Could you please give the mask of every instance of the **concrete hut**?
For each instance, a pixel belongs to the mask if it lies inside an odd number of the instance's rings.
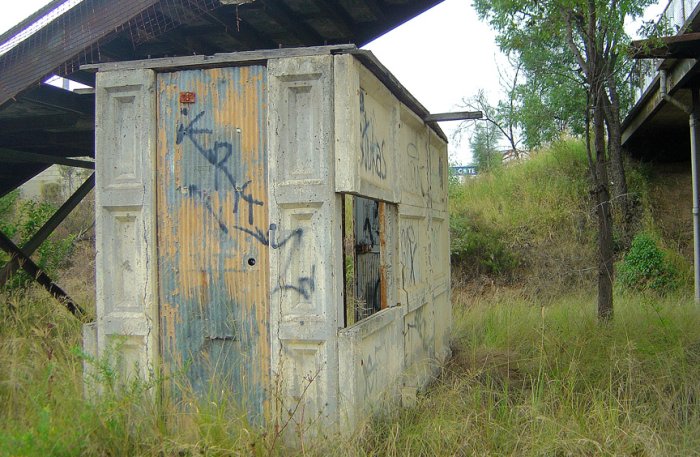
[[[85,345],[98,356],[113,354],[123,380],[164,374],[178,397],[183,387],[203,396],[215,388],[231,392],[253,421],[262,424],[287,411],[294,412],[293,420],[351,426],[383,398],[394,399],[426,384],[448,354],[451,321],[447,192],[448,167],[446,137],[435,123],[425,121],[428,113],[369,52],[350,46],[327,46],[97,64],[96,113],[97,320],[85,327]]]

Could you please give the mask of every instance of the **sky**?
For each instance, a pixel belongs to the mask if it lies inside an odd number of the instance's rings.
[[[498,100],[499,86],[498,64],[503,65],[504,59],[495,42],[495,34],[486,23],[480,22],[469,0],[445,0],[444,2],[388,33],[364,47],[372,51],[379,59],[420,102],[432,113],[465,110],[459,106],[463,98],[473,95],[480,89],[485,90],[494,103]],[[468,164],[472,160],[467,138],[455,142],[452,134],[461,122],[448,122],[439,124],[450,140],[449,150],[451,163]]]
[[[459,106],[463,98],[473,95],[481,88],[486,91],[493,104],[499,99],[499,65],[504,66],[505,59],[495,43],[495,34],[486,23],[481,23],[471,5],[471,0],[445,0],[440,4],[363,47],[372,51],[379,59],[418,100],[432,113],[465,110]],[[50,0],[25,0],[6,4],[0,17],[0,34],[46,4]],[[460,122],[448,122],[440,124],[450,140],[449,150],[451,162],[457,164],[469,164],[471,160],[467,137],[454,141],[452,135]],[[648,14],[658,14],[659,7]]]

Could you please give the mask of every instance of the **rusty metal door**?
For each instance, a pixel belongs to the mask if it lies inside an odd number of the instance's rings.
[[[230,395],[258,422],[265,414],[270,371],[268,249],[269,243],[266,132],[266,69],[262,65],[232,68],[192,70],[161,74],[158,78],[158,116],[157,201],[161,342],[164,370],[171,379],[200,396]],[[179,397],[187,395],[179,388]]]

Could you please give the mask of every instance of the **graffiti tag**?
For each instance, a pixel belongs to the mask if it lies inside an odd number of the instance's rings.
[[[361,164],[366,171],[374,174],[382,180],[386,179],[387,173],[387,163],[384,155],[385,141],[378,139],[375,130],[375,118],[366,111],[364,91],[360,91],[360,110],[361,118],[360,122],[361,142],[360,146],[361,150]]]

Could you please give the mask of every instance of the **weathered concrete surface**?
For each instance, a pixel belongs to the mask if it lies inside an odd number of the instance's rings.
[[[436,372],[437,365],[449,355],[449,334],[451,323],[449,268],[449,244],[447,206],[447,145],[414,113],[402,104],[371,72],[350,56],[336,56],[335,60],[336,190],[396,203],[388,206],[385,237],[391,241],[382,262],[389,268],[391,285],[388,289],[390,308],[339,332],[340,380],[339,410],[341,423],[351,426],[374,405],[397,398],[402,387],[423,387]]]
[[[112,362],[124,381],[136,378],[149,380],[158,371],[158,324],[155,192],[156,111],[155,74],[151,69],[102,73],[97,75],[96,94],[96,147],[100,152],[96,157],[96,272],[96,325],[97,357],[112,355]]]
[[[188,375],[195,391],[205,391],[208,384],[229,385],[253,415],[295,428],[335,425],[349,429],[382,400],[394,401],[428,382],[449,353],[450,302],[446,143],[353,55],[320,55],[271,58],[266,65],[179,71],[157,75],[145,69],[102,72],[98,78],[98,236],[98,299],[97,352],[104,351],[112,337],[122,336],[125,367],[138,366],[144,374],[193,366]],[[380,271],[383,290],[381,311],[344,329],[343,197],[347,193],[379,201],[381,225]],[[181,103],[180,92],[194,92],[196,102]],[[154,260],[157,238],[159,263]],[[211,345],[222,346],[215,355]]]
[[[340,423],[343,430],[351,429],[367,413],[394,401],[402,382],[401,375],[404,364],[403,325],[403,310],[399,307],[393,307],[384,310],[350,327],[339,331],[338,338],[340,378],[340,387],[338,399],[340,406]]]
[[[343,289],[341,231],[342,218],[340,196],[334,192],[332,67],[333,57],[329,55],[274,60],[268,63],[269,80],[270,184],[271,205],[270,222],[276,224],[280,240],[291,240],[270,253],[270,273],[272,356],[272,376],[281,401],[276,405],[277,421],[284,422],[290,419],[295,425],[302,421],[315,425],[333,423],[337,415],[338,370],[337,339],[338,320],[342,310],[342,293]]]

